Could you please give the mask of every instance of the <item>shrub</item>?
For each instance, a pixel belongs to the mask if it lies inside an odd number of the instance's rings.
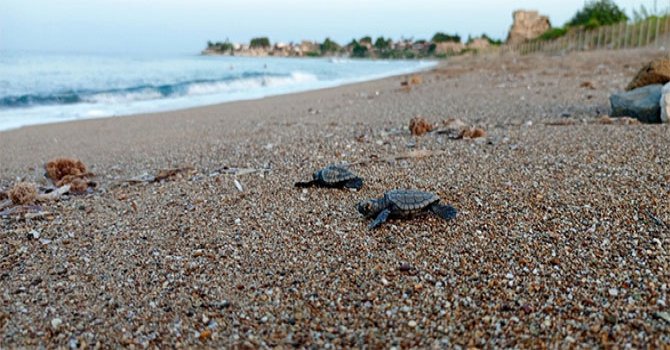
[[[224,42],[218,42],[214,43],[210,41],[207,42],[207,48],[210,50],[221,52],[232,51],[233,49],[233,44],[227,40]]]
[[[498,46],[502,45],[502,40],[500,39],[493,39],[486,34],[482,34],[481,38],[482,38],[488,41],[490,45]]]
[[[583,9],[577,12],[572,19],[568,22],[567,26],[584,26],[588,28],[595,28],[601,26],[609,25],[628,20],[628,18],[624,12],[611,0],[593,0],[586,3]]]
[[[548,41],[556,39],[563,36],[567,33],[567,29],[563,28],[551,28],[538,37],[538,39],[544,41]]]
[[[431,41],[435,43],[448,42],[453,42],[460,43],[461,41],[461,37],[457,34],[451,35],[440,32],[438,32],[432,37]]]
[[[265,48],[270,47],[270,42],[268,38],[266,37],[259,37],[251,39],[250,43],[250,47],[255,48]]]
[[[357,41],[356,43],[355,41],[351,43],[353,44],[351,57],[359,58],[363,58],[368,56],[368,50],[366,46],[360,45]]]
[[[322,44],[320,45],[320,49],[322,53],[329,53],[336,52],[340,50],[340,45],[330,39],[330,38],[326,38]]]
[[[392,43],[392,39],[389,38],[388,41],[386,38],[385,40],[383,36],[381,36],[377,38],[374,44],[374,47],[379,50],[384,50],[390,48]]]

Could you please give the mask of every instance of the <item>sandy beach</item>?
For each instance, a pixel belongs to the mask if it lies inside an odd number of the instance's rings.
[[[667,52],[624,50],[549,56],[503,56],[457,57],[421,74],[422,83],[403,89],[403,76],[327,89],[171,112],[34,126],[0,133],[0,191],[9,188],[18,178],[41,183],[44,163],[59,156],[80,158],[96,176],[97,188],[91,195],[71,196],[43,206],[51,215],[37,219],[0,218],[0,348],[35,347],[205,347],[396,348],[629,346],[657,348],[670,345],[670,257],[670,127],[666,125],[602,125],[597,117],[609,113],[609,94],[622,90],[643,64]],[[459,210],[459,216],[450,223],[431,216],[404,221],[394,220],[372,232],[354,204],[395,188],[415,188],[434,192]],[[294,189],[293,182],[310,178],[312,171],[331,163],[377,160],[418,150],[435,156],[358,164],[350,168],[366,180],[362,190]],[[487,130],[486,139],[452,140],[443,135],[411,136],[406,125],[417,114],[436,124],[452,116]],[[187,165],[195,170],[163,182],[134,184],[123,181],[145,173]],[[224,167],[267,170],[235,176],[226,173]],[[580,86],[589,81],[594,89]]]

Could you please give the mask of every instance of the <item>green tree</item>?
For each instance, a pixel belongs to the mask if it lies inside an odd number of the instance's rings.
[[[360,44],[372,44],[372,38],[369,36],[364,36],[359,40]]]
[[[250,42],[250,47],[255,48],[265,48],[270,47],[270,42],[268,38],[266,37],[259,37],[255,38],[252,38]]]
[[[340,50],[340,45],[338,44],[334,41],[329,38],[326,38],[322,44],[320,44],[320,49],[322,53],[329,53],[336,52]]]
[[[363,58],[368,56],[368,49],[367,47],[362,45],[358,42],[356,40],[352,40],[352,41],[349,45],[351,48],[351,57],[359,58]]]
[[[588,28],[594,28],[613,24],[628,20],[628,18],[622,9],[620,9],[612,0],[591,0],[585,4],[584,8],[578,11],[574,16],[567,24],[569,26],[584,26]]]
[[[485,33],[480,37],[488,41],[490,45],[498,46],[502,44],[502,40],[500,39],[494,39],[490,37],[486,34]]]
[[[451,35],[440,32],[438,32],[432,37],[431,41],[435,43],[448,42],[453,42],[460,43],[461,41],[461,37],[457,34]]]
[[[386,39],[382,36],[381,36],[377,38],[374,44],[374,47],[378,50],[384,50],[390,48],[392,43],[392,39],[389,38],[388,40]]]

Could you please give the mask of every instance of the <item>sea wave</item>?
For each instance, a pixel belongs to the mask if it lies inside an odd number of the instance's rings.
[[[146,84],[114,89],[86,90],[69,90],[59,91],[43,94],[30,94],[15,96],[8,96],[0,97],[0,109],[8,109],[55,105],[68,105],[81,103],[96,104],[114,104],[203,95],[233,93],[258,88],[288,86],[319,81],[316,75],[298,71],[287,74],[277,74],[262,72],[246,72],[236,75],[232,75],[217,79],[205,80],[201,79],[184,81],[161,85]]]

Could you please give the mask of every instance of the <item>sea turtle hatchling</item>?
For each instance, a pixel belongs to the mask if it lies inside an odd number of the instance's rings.
[[[440,204],[440,199],[437,195],[433,193],[410,189],[397,189],[386,192],[382,198],[362,201],[357,204],[357,210],[367,218],[376,218],[369,226],[370,229],[377,228],[389,218],[408,218],[429,211],[446,220],[450,220],[455,218],[458,212],[453,206]]]
[[[302,187],[302,188],[314,186],[333,188],[345,188],[360,189],[363,185],[363,181],[361,178],[354,174],[345,167],[340,165],[330,165],[313,173],[313,180],[305,182],[296,182],[294,187]]]

